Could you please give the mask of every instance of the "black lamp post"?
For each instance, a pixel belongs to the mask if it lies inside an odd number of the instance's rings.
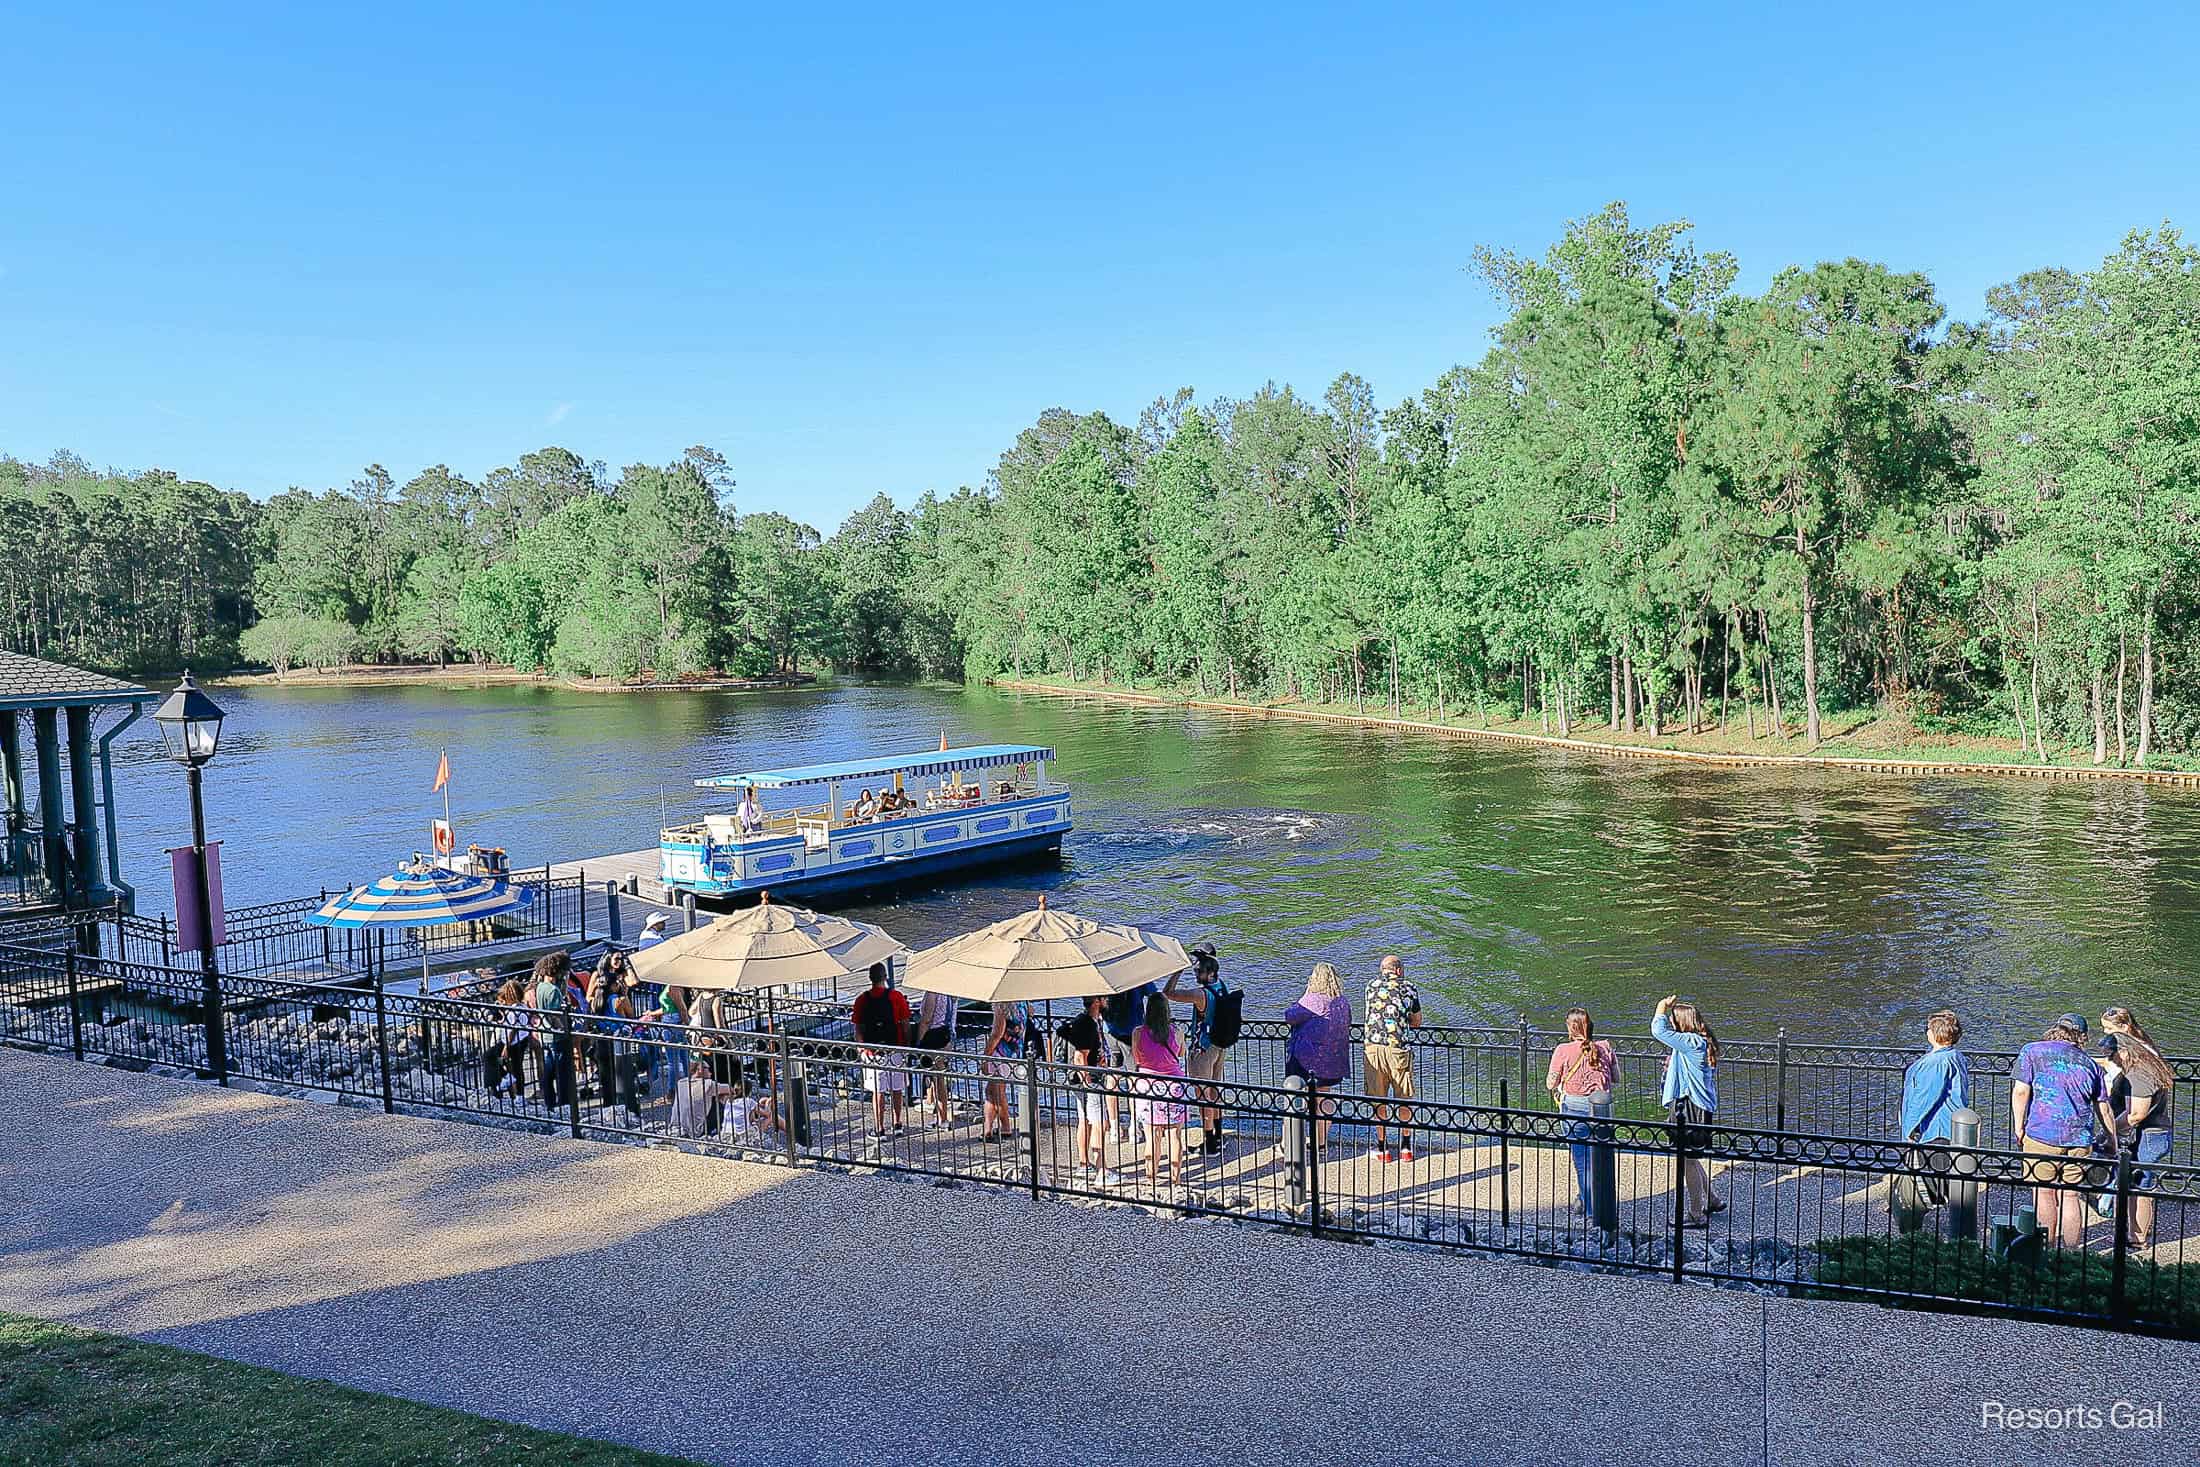
[[[227,1068],[213,932],[212,900],[207,867],[207,851],[202,792],[202,769],[216,754],[224,712],[194,684],[187,671],[176,689],[153,714],[170,756],[186,766],[192,816],[196,879],[195,899],[207,1021],[207,1059],[216,1077],[226,1084]]]

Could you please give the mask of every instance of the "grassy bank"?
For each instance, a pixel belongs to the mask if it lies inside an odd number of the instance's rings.
[[[454,663],[447,666],[363,664],[324,669],[295,668],[287,672],[237,672],[209,680],[211,686],[320,688],[325,687],[382,687],[475,688],[493,686],[547,686],[576,691],[618,693],[662,691],[763,691],[815,685],[815,674],[768,678],[699,677],[671,680],[571,679],[494,664]]]
[[[671,1467],[678,1459],[519,1426],[45,1321],[0,1313],[0,1462],[68,1464],[292,1464],[311,1461],[317,1467],[383,1467],[387,1464],[550,1463],[594,1467]]]
[[[1701,732],[1630,733],[1610,727],[1600,718],[1575,723],[1570,737],[1559,737],[1555,718],[1547,730],[1540,716],[1520,719],[1517,704],[1439,710],[1410,703],[1394,716],[1387,703],[1372,698],[1362,706],[1304,700],[1231,700],[1164,686],[1125,686],[1054,677],[996,681],[1000,689],[1161,703],[1234,712],[1380,726],[1408,725],[1428,731],[1552,745],[1594,753],[1710,760],[1725,763],[1787,763],[1801,766],[1850,765],[1874,768],[1915,764],[1936,771],[1953,766],[2003,773],[2038,774],[2044,770],[2060,777],[2187,775],[2200,770],[2200,758],[2155,754],[2147,771],[2120,770],[2091,764],[2091,750],[2048,743],[2048,763],[2013,738],[1935,730],[1902,715],[1854,711],[1825,716],[1821,745],[1811,750],[1790,712],[1784,739],[1772,732],[1762,707],[1756,710],[1753,733],[1738,702],[1731,706],[1726,728],[1709,725]]]

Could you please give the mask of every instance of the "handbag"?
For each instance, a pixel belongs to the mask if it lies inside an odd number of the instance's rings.
[[[1567,1084],[1577,1078],[1581,1072],[1599,1059],[1594,1041],[1583,1041],[1575,1060],[1560,1077],[1557,1084],[1550,1092],[1555,1106],[1558,1102]]]

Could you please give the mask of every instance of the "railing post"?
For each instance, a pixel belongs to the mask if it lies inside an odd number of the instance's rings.
[[[68,996],[72,1051],[74,1059],[82,1061],[85,1057],[80,1006],[80,993],[78,953],[72,944],[64,948],[63,954]]]
[[[566,1039],[564,1061],[566,1071],[562,1082],[567,1092],[569,1132],[572,1138],[578,1140],[583,1137],[579,1099],[579,1058],[573,1013],[569,1007],[558,1009],[558,1022]]]
[[[1531,1094],[1530,1023],[1527,1014],[1521,1013],[1518,1018],[1519,1030],[1518,1044],[1519,1076],[1519,1088],[1521,1095]],[[1504,1092],[1501,1084],[1501,1097]],[[1505,1104],[1502,1098],[1499,1105]]]
[[[1029,1168],[1029,1189],[1034,1200],[1041,1196],[1038,1103],[1039,1096],[1037,1055],[1028,1043],[1024,1057],[1025,1081],[1024,1127],[1027,1151],[1027,1164]]]
[[[1677,1283],[1682,1280],[1685,1262],[1684,1251],[1686,1208],[1685,1170],[1686,1166],[1686,1122],[1677,1111],[1671,1124],[1674,1177],[1674,1205],[1672,1219],[1672,1276]]]
[[[331,942],[331,929],[323,926],[320,930],[320,936],[324,969],[333,968],[333,956]],[[325,884],[320,891],[320,905],[325,905],[329,896]]]
[[[381,1092],[385,1114],[394,1114],[394,1091],[388,1037],[388,1019],[384,986],[378,978],[374,984],[377,1049],[381,1079]]]
[[[163,967],[173,966],[171,939],[171,919],[168,913],[162,913],[160,919],[161,963]]]
[[[1776,1092],[1774,1130],[1783,1132],[1787,1129],[1788,1057],[1788,1035],[1785,1026],[1780,1026],[1777,1035]]]
[[[2128,1324],[2131,1316],[2128,1283],[2129,1228],[2132,1197],[2132,1157],[2128,1150],[2119,1150],[2115,1167],[2114,1190],[2114,1248],[2112,1260],[2110,1319],[2119,1326]]]
[[[202,997],[205,1009],[206,1045],[208,1062],[217,1083],[226,1086],[229,1078],[222,996],[218,971],[214,968],[212,957],[203,958],[204,964]]]
[[[1501,1227],[1509,1230],[1511,1218],[1510,1175],[1510,1155],[1509,1134],[1511,1127],[1508,1084],[1502,1077],[1499,1082],[1500,1135],[1500,1169],[1499,1174]]]
[[[577,869],[579,874],[578,891],[578,938],[581,945],[585,945],[587,941],[586,907],[588,895],[588,887],[584,866]]]

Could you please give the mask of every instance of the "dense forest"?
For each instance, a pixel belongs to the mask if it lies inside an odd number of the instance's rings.
[[[0,458],[4,645],[148,674],[244,659],[281,666],[357,659],[477,659],[600,676],[833,667],[936,676],[1058,675],[1226,694],[1456,711],[1498,705],[1567,733],[1588,722],[1654,734],[1744,718],[1752,735],[1815,744],[1830,714],[1876,708],[2125,764],[2200,744],[2200,452],[2200,258],[2172,227],[2136,233],[2093,270],[2039,269],[1991,292],[1985,320],[1950,323],[1928,278],[1853,259],[1781,270],[1761,295],[1739,294],[1735,259],[1692,244],[1686,223],[1638,227],[1619,204],[1573,224],[1540,259],[1484,249],[1472,265],[1509,310],[1485,355],[1387,409],[1350,373],[1315,401],[1273,383],[1240,400],[1164,395],[1133,424],[1053,409],[1017,437],[982,486],[900,507],[882,493],[829,536],[775,513],[736,513],[729,465],[706,448],[618,473],[549,447],[474,483],[438,465],[401,484],[377,465],[346,487],[252,501],[168,474],[104,475],[66,454],[41,467]]]

